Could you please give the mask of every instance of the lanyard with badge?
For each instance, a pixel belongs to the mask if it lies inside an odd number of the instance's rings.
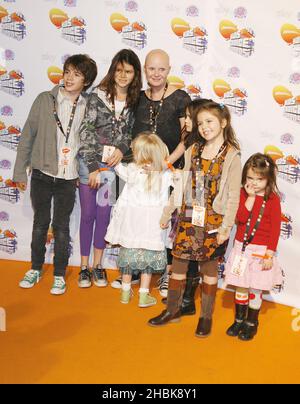
[[[66,132],[66,134],[64,130],[61,122],[58,116],[57,109],[56,111],[55,97],[53,97],[53,114],[57,124],[65,139],[65,143],[64,147],[62,147],[60,155],[61,157],[60,165],[64,167],[64,169],[69,165],[70,161],[71,149],[68,143],[72,126],[74,119],[75,114],[79,98],[78,96],[76,100],[75,100],[73,104],[69,121]]]
[[[206,208],[205,197],[204,198],[205,189],[210,190],[209,181],[209,177],[220,154],[222,154],[226,147],[223,143],[215,157],[211,161],[207,172],[205,175],[200,163],[204,146],[203,144],[200,150],[200,156],[196,160],[196,169],[195,179],[196,185],[193,199],[192,224],[200,227],[205,227]]]
[[[250,227],[252,216],[252,210],[251,212],[248,219],[243,239],[243,243],[242,247],[241,254],[236,255],[233,262],[231,270],[231,273],[237,276],[243,276],[244,273],[247,266],[247,262],[248,260],[246,256],[244,255],[246,248],[251,242],[252,241],[261,222],[262,217],[265,209],[266,204],[266,200],[264,199],[260,209],[258,217],[256,222],[249,236]]]
[[[116,136],[118,127],[118,121],[119,121],[124,118],[123,117],[126,109],[126,106],[124,106],[119,116],[119,118],[116,117],[116,112],[114,100],[113,101],[111,106],[112,118],[112,139],[114,140]],[[102,160],[103,163],[106,163],[107,161],[115,151],[116,147],[112,145],[104,145],[103,149]]]

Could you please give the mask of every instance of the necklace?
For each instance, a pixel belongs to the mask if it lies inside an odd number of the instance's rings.
[[[150,106],[150,120],[149,120],[151,131],[156,134],[157,130],[157,121],[163,105],[164,97],[166,93],[168,87],[168,83],[166,83],[163,94],[161,98],[157,107],[156,108],[152,97],[152,90],[150,87],[150,101],[151,99]]]

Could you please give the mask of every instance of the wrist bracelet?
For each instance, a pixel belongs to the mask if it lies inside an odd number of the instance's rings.
[[[176,171],[174,167],[170,162],[169,160],[165,160],[166,163],[168,168],[169,169],[174,172]]]

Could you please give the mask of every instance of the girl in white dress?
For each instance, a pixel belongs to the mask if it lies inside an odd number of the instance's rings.
[[[121,303],[128,304],[132,295],[131,288],[131,278],[133,273],[141,273],[141,280],[139,292],[139,307],[148,307],[156,304],[156,299],[149,294],[149,290],[152,273],[164,272],[167,262],[165,244],[165,231],[160,226],[160,219],[164,208],[168,202],[169,188],[173,185],[173,173],[169,170],[164,170],[165,162],[168,157],[168,149],[161,139],[157,135],[144,132],[137,136],[132,143],[133,158],[134,162],[127,165],[120,163],[115,168],[116,172],[125,182],[124,188],[115,206],[105,238],[110,244],[117,244],[121,246],[118,261],[118,265],[122,274],[122,282]]]

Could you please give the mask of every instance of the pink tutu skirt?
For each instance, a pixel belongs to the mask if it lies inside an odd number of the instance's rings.
[[[273,259],[273,267],[269,270],[262,270],[262,258],[254,257],[253,254],[264,256],[266,251],[266,246],[261,245],[249,244],[246,249],[243,255],[248,260],[243,275],[236,275],[231,272],[232,267],[236,256],[240,256],[242,249],[242,243],[236,240],[232,250],[225,266],[225,283],[228,285],[232,285],[245,288],[251,288],[268,291],[272,290],[277,285],[281,285],[283,281],[282,271],[275,256]]]

